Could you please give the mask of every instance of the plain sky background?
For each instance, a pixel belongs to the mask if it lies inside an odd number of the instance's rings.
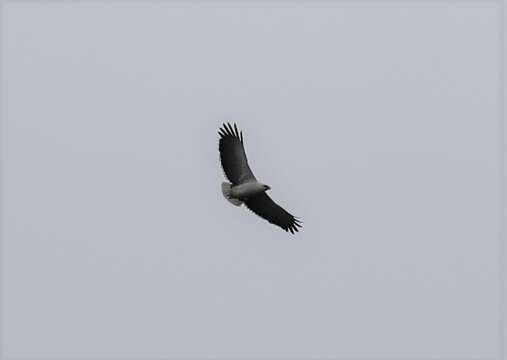
[[[482,358],[499,355],[500,110],[500,16],[498,2],[441,1],[419,2],[274,1],[248,2],[155,1],[55,2],[4,2],[2,11],[1,206],[1,327],[2,357],[77,359],[210,357],[231,358],[323,357]],[[224,178],[218,160],[218,129],[222,121],[235,121],[243,131],[250,164],[258,178],[272,187],[271,196],[304,221],[304,229],[294,237],[224,200],[219,187]]]

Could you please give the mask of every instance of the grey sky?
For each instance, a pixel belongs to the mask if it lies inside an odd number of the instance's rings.
[[[499,8],[495,2],[284,2],[108,2],[102,3],[6,2],[2,10],[2,179],[1,326],[4,357],[58,358],[225,357],[492,357],[498,350],[500,151],[499,136]],[[250,164],[258,179],[270,185],[273,198],[304,221],[304,229],[294,237],[224,200],[219,187],[224,178],[218,162],[217,131],[222,121],[236,121],[243,131]]]

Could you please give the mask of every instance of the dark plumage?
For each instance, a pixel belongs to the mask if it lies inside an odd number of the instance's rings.
[[[222,183],[222,191],[227,200],[238,206],[244,203],[253,212],[271,223],[280,227],[286,231],[293,233],[297,232],[302,226],[301,221],[278,205],[267,195],[265,191],[270,189],[268,186],[257,181],[249,166],[244,148],[242,131],[238,131],[236,124],[232,125],[228,123],[222,126],[219,131],[220,138],[219,145],[220,159],[225,175],[232,184]]]
[[[243,145],[243,139],[242,132],[238,132],[237,128],[235,123],[233,130],[232,125],[228,124],[219,130],[221,137],[219,144],[219,148],[221,161],[223,169],[228,180],[234,185],[238,185],[247,180],[256,180],[248,164],[245,151]]]

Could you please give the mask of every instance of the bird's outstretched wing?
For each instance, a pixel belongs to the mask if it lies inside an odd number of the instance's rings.
[[[256,180],[248,164],[246,154],[244,149],[242,132],[239,133],[235,123],[233,128],[228,122],[222,126],[219,131],[220,138],[219,143],[219,148],[221,164],[227,178],[232,184],[237,185],[249,180]]]
[[[248,198],[245,202],[246,206],[253,212],[271,223],[280,227],[286,231],[290,231],[292,233],[297,232],[302,226],[300,220],[286,211],[278,205],[264,192],[263,192]]]

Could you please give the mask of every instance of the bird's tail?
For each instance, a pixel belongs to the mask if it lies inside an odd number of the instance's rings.
[[[232,184],[226,182],[222,182],[222,186],[221,184],[223,196],[231,203],[236,206],[240,206],[243,202],[236,198],[232,197],[231,188],[232,188]]]

